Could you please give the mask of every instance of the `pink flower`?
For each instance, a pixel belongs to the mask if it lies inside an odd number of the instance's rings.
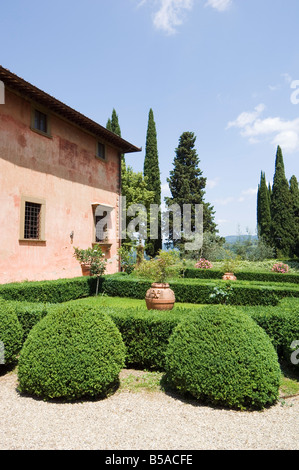
[[[272,271],[275,272],[284,273],[288,272],[289,268],[290,267],[286,264],[280,263],[275,263],[272,268]]]
[[[203,258],[201,258],[195,265],[196,268],[203,269],[211,269],[213,266],[211,262]]]

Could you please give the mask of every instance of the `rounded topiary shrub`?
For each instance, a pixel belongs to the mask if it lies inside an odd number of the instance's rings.
[[[22,346],[23,334],[23,329],[19,321],[14,307],[8,302],[1,299],[0,302],[0,366],[5,366],[10,365],[16,362],[17,356]]]
[[[197,399],[212,404],[237,409],[261,409],[268,405],[274,404],[278,397],[281,373],[276,352],[267,334],[247,315],[230,307],[223,306],[222,308],[207,307],[199,312],[197,318],[181,322],[174,330],[169,340],[169,344],[166,353],[166,376],[169,382],[177,388],[181,393],[190,394]]]
[[[125,359],[125,347],[118,329],[110,318],[93,307],[82,305],[70,305],[56,307],[51,312],[32,328],[20,353],[18,370],[19,388],[21,392],[31,394],[48,399],[59,398],[70,400],[86,397],[105,397],[117,384],[120,370],[124,367]]]

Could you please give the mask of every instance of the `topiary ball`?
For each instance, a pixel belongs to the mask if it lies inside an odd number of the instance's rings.
[[[125,359],[125,347],[120,332],[110,318],[106,315],[98,312],[95,308],[83,305],[70,305],[56,308],[33,327],[26,340],[20,354],[18,371],[19,389],[22,393],[27,393],[47,399],[60,398],[72,400],[84,397],[105,397],[113,388],[117,384],[120,370],[124,367]]]
[[[18,354],[22,346],[23,334],[23,329],[19,321],[14,307],[8,302],[1,299],[0,300],[0,366],[3,365],[5,366],[13,364],[17,359]]]
[[[261,409],[268,405],[274,404],[278,397],[281,373],[276,352],[267,334],[247,315],[230,307],[224,307],[220,309],[211,307],[204,309],[198,313],[197,317],[180,323],[174,330],[169,340],[169,344],[166,353],[166,377],[182,394],[190,394],[197,399],[216,405],[237,409]]]

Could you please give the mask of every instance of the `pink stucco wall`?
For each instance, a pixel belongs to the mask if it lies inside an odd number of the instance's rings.
[[[118,151],[112,147],[106,146],[106,162],[96,158],[95,153],[97,138],[85,132],[68,122],[51,114],[51,138],[39,134],[31,130],[31,103],[6,89],[5,104],[0,106],[0,284],[14,281],[68,278],[81,275],[81,267],[73,256],[74,246],[87,249],[94,241],[94,224],[92,203],[99,202],[115,207],[111,213],[112,223],[111,240],[112,246],[108,255],[107,273],[118,271],[117,249],[118,245],[118,237],[119,161]],[[20,224],[20,205],[22,196],[46,199],[45,235],[46,243],[19,240]],[[73,242],[70,237],[72,230],[74,234]]]

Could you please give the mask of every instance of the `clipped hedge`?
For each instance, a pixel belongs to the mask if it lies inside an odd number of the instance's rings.
[[[183,303],[208,304],[223,303],[227,303],[231,305],[277,305],[280,299],[286,296],[299,296],[299,288],[295,289],[276,286],[264,286],[240,283],[236,282],[229,283],[225,281],[214,282],[210,281],[190,280],[180,279],[171,281],[170,285],[175,294],[176,302]],[[143,299],[147,290],[150,286],[152,282],[137,279],[133,277],[115,277],[111,276],[104,279],[100,291],[110,296],[128,297],[138,299]],[[216,289],[223,291],[223,296],[214,296]]]
[[[274,284],[260,284],[251,282],[239,281],[230,282],[219,280],[215,281],[195,279],[177,279],[170,282],[172,288],[175,294],[177,302],[206,304],[225,303],[233,305],[277,305],[279,299],[292,296],[299,298],[299,289],[296,285]],[[0,296],[8,300],[34,302],[59,303],[94,295],[96,290],[96,277],[83,277],[50,281],[29,282],[0,285]],[[144,299],[146,292],[151,285],[151,281],[140,279],[126,275],[107,275],[100,278],[99,293],[106,294],[110,296],[128,297],[138,299]],[[222,298],[214,295],[216,289],[224,291]]]
[[[0,296],[7,300],[18,301],[37,302],[60,303],[93,295],[96,290],[96,277],[89,277],[83,276],[77,278],[52,280],[48,281],[36,281],[13,283],[0,285]]]
[[[119,311],[112,309],[107,309],[107,312],[115,323],[121,334],[126,347],[126,366],[134,368],[164,370],[165,368],[165,353],[168,343],[169,338],[173,330],[184,317],[190,315],[190,309],[177,309],[171,313],[167,312],[153,310],[149,311],[145,307],[140,309],[129,308]]]
[[[235,273],[238,280],[242,281],[241,280],[257,282],[267,282],[290,283],[299,284],[299,274],[292,273],[288,273],[262,272],[239,271]],[[184,272],[184,277],[191,279],[221,279],[223,275],[223,271],[218,270],[214,269],[209,269],[187,268]]]
[[[34,326],[27,338],[20,353],[18,368],[19,390],[23,393],[27,393],[47,399],[60,398],[67,400],[72,400],[87,397],[105,397],[117,384],[120,370],[124,367],[125,359],[125,346],[118,330],[111,318],[95,309],[86,305],[75,304],[56,307]]]
[[[30,331],[36,323],[37,323],[43,318],[44,318],[54,305],[54,304],[39,303],[33,302],[29,302],[11,301],[10,303],[14,309],[17,315],[19,321],[23,329],[24,334],[23,335],[23,342],[25,341]]]
[[[197,399],[210,404],[239,409],[260,409],[273,404],[277,401],[278,397],[281,373],[276,352],[267,334],[247,315],[231,307],[219,309],[207,307],[194,319],[180,322],[171,335],[166,353],[166,368],[168,380],[181,394],[189,394]]]
[[[14,308],[11,304],[0,299],[0,341],[2,342],[0,346],[0,364],[5,366],[13,364],[16,360],[19,352],[22,346],[23,336],[23,330],[21,325],[19,321]]]

